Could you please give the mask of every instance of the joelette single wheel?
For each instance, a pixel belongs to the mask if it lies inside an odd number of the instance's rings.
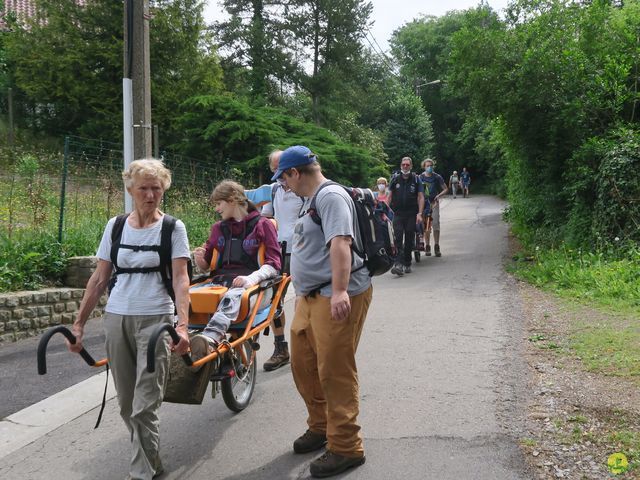
[[[257,370],[256,367],[256,356],[251,342],[246,341],[228,353],[223,369],[227,369],[228,374],[221,382],[221,390],[224,401],[228,408],[235,412],[239,412],[245,409],[248,405],[251,399],[255,386]]]

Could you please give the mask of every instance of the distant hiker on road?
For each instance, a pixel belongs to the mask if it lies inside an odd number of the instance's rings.
[[[383,213],[388,217],[390,221],[393,221],[394,215],[389,205],[389,196],[388,183],[386,178],[381,177],[377,179],[377,185],[375,190],[374,188],[374,196],[377,202],[376,206],[376,210]]]
[[[81,352],[85,322],[106,290],[115,271],[115,281],[108,299],[103,319],[106,341],[106,350],[116,389],[120,413],[131,436],[131,461],[129,478],[150,480],[163,472],[159,451],[159,426],[158,411],[162,401],[169,359],[169,347],[180,355],[187,352],[189,345],[187,329],[189,304],[187,263],[190,254],[185,225],[158,210],[164,194],[171,184],[171,174],[158,159],[134,160],[123,174],[125,186],[133,198],[134,210],[126,217],[116,217],[109,220],[103,234],[97,254],[99,264],[89,281],[71,332],[76,336],[76,344],[67,344],[70,351]],[[166,338],[157,349],[155,373],[147,373],[147,347],[150,336],[159,324],[174,324],[174,303],[178,319],[176,330],[181,339],[175,346]]]
[[[377,179],[377,187],[374,191],[375,198],[379,202],[384,202],[389,204],[389,196],[388,183],[386,178],[382,177]]]
[[[398,251],[398,257],[396,265],[391,269],[391,273],[401,276],[405,273],[411,273],[411,264],[416,232],[416,224],[421,224],[422,220],[425,200],[424,193],[424,188],[417,175],[411,171],[412,167],[412,158],[404,157],[401,161],[401,172],[392,178],[389,187],[389,203],[394,213],[393,222],[393,227],[395,235],[395,241]]]
[[[467,171],[466,167],[463,167],[463,170],[461,174],[461,186],[463,193],[463,197],[468,199],[469,195],[469,189],[471,181],[471,177],[469,172]]]
[[[311,462],[310,470],[313,477],[326,477],[335,475],[365,462],[364,449],[357,419],[359,412],[359,389],[355,354],[372,296],[371,278],[359,255],[353,253],[352,243],[361,249],[355,206],[352,199],[340,185],[323,185],[327,180],[322,173],[316,155],[303,145],[287,148],[281,155],[279,166],[272,179],[281,182],[283,186],[306,198],[306,214],[301,216],[295,224],[291,262],[292,279],[297,297],[295,314],[291,329],[292,372],[296,386],[306,405],[308,413],[308,430],[293,442],[293,448],[295,453],[309,453],[320,449],[327,443],[327,452]]]
[[[432,220],[432,226],[434,242],[434,253],[437,258],[441,256],[439,241],[440,239],[440,219],[439,202],[440,198],[447,194],[448,190],[447,186],[443,178],[434,171],[434,161],[430,159],[426,159],[421,163],[424,170],[419,177],[421,183],[422,183],[430,205],[430,209]],[[425,232],[425,255],[431,256],[430,243],[430,232]]]
[[[456,197],[459,184],[459,178],[458,173],[455,169],[449,179],[449,188],[452,192],[453,198],[455,199]]]

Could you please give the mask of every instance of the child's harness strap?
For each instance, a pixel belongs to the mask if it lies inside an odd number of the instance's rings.
[[[235,271],[240,272],[240,270],[244,271],[246,269],[226,269],[230,265],[243,265],[247,267],[246,270],[250,273],[256,270],[260,267],[259,263],[255,255],[251,256],[244,250],[244,241],[253,231],[261,218],[260,216],[256,216],[244,223],[243,230],[239,236],[234,236],[227,222],[222,222],[221,229],[224,239],[224,245],[221,257],[220,268],[215,270],[220,272]]]

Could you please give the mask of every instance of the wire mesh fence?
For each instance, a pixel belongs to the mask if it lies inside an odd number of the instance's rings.
[[[7,238],[27,232],[53,233],[61,243],[69,235],[76,238],[76,242],[87,240],[94,249],[107,219],[124,211],[124,190],[122,178],[123,156],[121,144],[101,140],[70,136],[65,138],[64,153],[43,155],[23,154],[7,163],[0,177],[0,234]],[[216,164],[164,151],[159,155],[172,173],[172,186],[165,194],[162,209],[183,220],[197,230],[196,238],[205,235],[213,220],[213,213],[207,202],[208,196],[216,184],[223,178],[232,178],[247,182],[241,171],[229,163]]]

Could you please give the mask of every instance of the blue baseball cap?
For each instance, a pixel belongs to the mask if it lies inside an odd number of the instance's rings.
[[[295,145],[284,150],[280,157],[278,167],[271,180],[274,181],[281,177],[284,171],[293,168],[312,163],[317,160],[316,156],[307,146]]]

